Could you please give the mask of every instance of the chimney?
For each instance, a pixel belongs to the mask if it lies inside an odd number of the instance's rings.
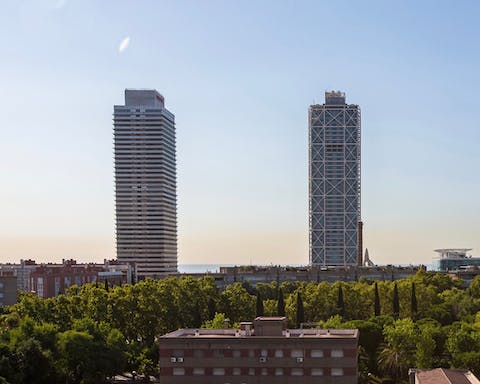
[[[251,336],[251,332],[253,324],[252,322],[241,322],[240,325],[240,334],[244,336]]]
[[[281,336],[286,328],[286,317],[257,317],[254,322],[255,336]]]
[[[364,222],[360,221],[358,223],[358,246],[357,263],[360,268],[363,264],[363,223]]]

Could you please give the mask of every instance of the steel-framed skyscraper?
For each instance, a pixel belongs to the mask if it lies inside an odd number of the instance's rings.
[[[316,266],[338,266],[361,265],[361,233],[362,229],[360,193],[361,171],[360,163],[361,143],[360,109],[358,105],[346,104],[345,94],[341,92],[325,92],[325,105],[311,105],[309,109],[309,218],[310,264]]]
[[[176,181],[176,149],[174,115],[165,108],[164,99],[156,90],[142,90],[126,89],[125,94],[125,105],[114,105],[114,145],[115,167],[116,227],[116,247],[118,260],[135,265],[138,278],[153,277],[161,277],[177,271]]]

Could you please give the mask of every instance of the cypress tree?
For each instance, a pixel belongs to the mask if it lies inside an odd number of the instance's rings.
[[[202,324],[200,306],[198,301],[196,301],[195,305],[195,309],[193,315],[193,327],[198,328],[200,328]]]
[[[376,283],[375,281],[375,287],[374,294],[375,292],[374,303],[374,315],[376,316],[380,316],[381,311],[380,300],[377,281]]]
[[[297,328],[300,328],[301,324],[305,322],[304,316],[304,312],[303,301],[300,292],[297,292],[296,312],[296,322]]]
[[[263,300],[261,296],[260,292],[257,292],[256,299],[256,317],[263,316],[264,313]]]
[[[280,287],[278,294],[277,308],[277,312],[278,316],[285,316],[285,305],[284,300],[283,291]]]
[[[109,291],[109,288],[108,279],[105,279],[105,290],[108,291]]]
[[[411,317],[414,319],[417,313],[417,300],[416,295],[415,284],[416,283],[412,282],[411,289]]]
[[[343,290],[341,285],[339,285],[338,289],[338,293],[337,304],[338,314],[343,317],[344,317],[345,313],[345,306],[343,294]]]
[[[393,316],[396,321],[399,318],[400,310],[399,296],[397,284],[395,282],[393,293]]]
[[[208,301],[208,308],[209,320],[213,320],[215,316],[216,312],[216,304],[212,297],[210,297]]]

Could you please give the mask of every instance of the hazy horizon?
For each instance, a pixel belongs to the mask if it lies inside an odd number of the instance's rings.
[[[346,91],[347,103],[359,104],[362,112],[362,217],[364,224],[364,244],[375,264],[430,264],[436,248],[473,247],[472,255],[480,255],[480,209],[478,168],[480,155],[476,146],[480,139],[476,106],[478,97],[480,53],[475,48],[480,30],[476,18],[480,5],[470,0],[457,3],[427,1],[418,3],[284,1],[278,2],[167,1],[135,3],[55,0],[2,2],[0,17],[0,40],[2,48],[0,105],[4,116],[0,133],[0,161],[2,168],[0,239],[0,263],[30,258],[43,262],[73,258],[83,262],[115,258],[112,105],[123,104],[124,88],[156,88],[165,98],[167,108],[176,116],[179,264],[308,264],[308,106],[322,102],[326,90]]]

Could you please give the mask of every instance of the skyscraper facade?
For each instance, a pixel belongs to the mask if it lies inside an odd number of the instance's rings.
[[[324,105],[311,105],[309,111],[309,190],[310,264],[318,266],[344,266],[361,264],[361,213],[360,190],[361,173],[360,162],[361,143],[360,110],[358,105],[346,104],[345,94],[341,92],[326,92]]]
[[[174,115],[165,108],[164,99],[156,90],[142,90],[126,89],[125,94],[125,105],[114,105],[114,141],[116,216],[116,241],[117,257],[119,261],[134,265],[138,278],[153,277],[161,277],[177,271],[176,181],[176,149]]]

